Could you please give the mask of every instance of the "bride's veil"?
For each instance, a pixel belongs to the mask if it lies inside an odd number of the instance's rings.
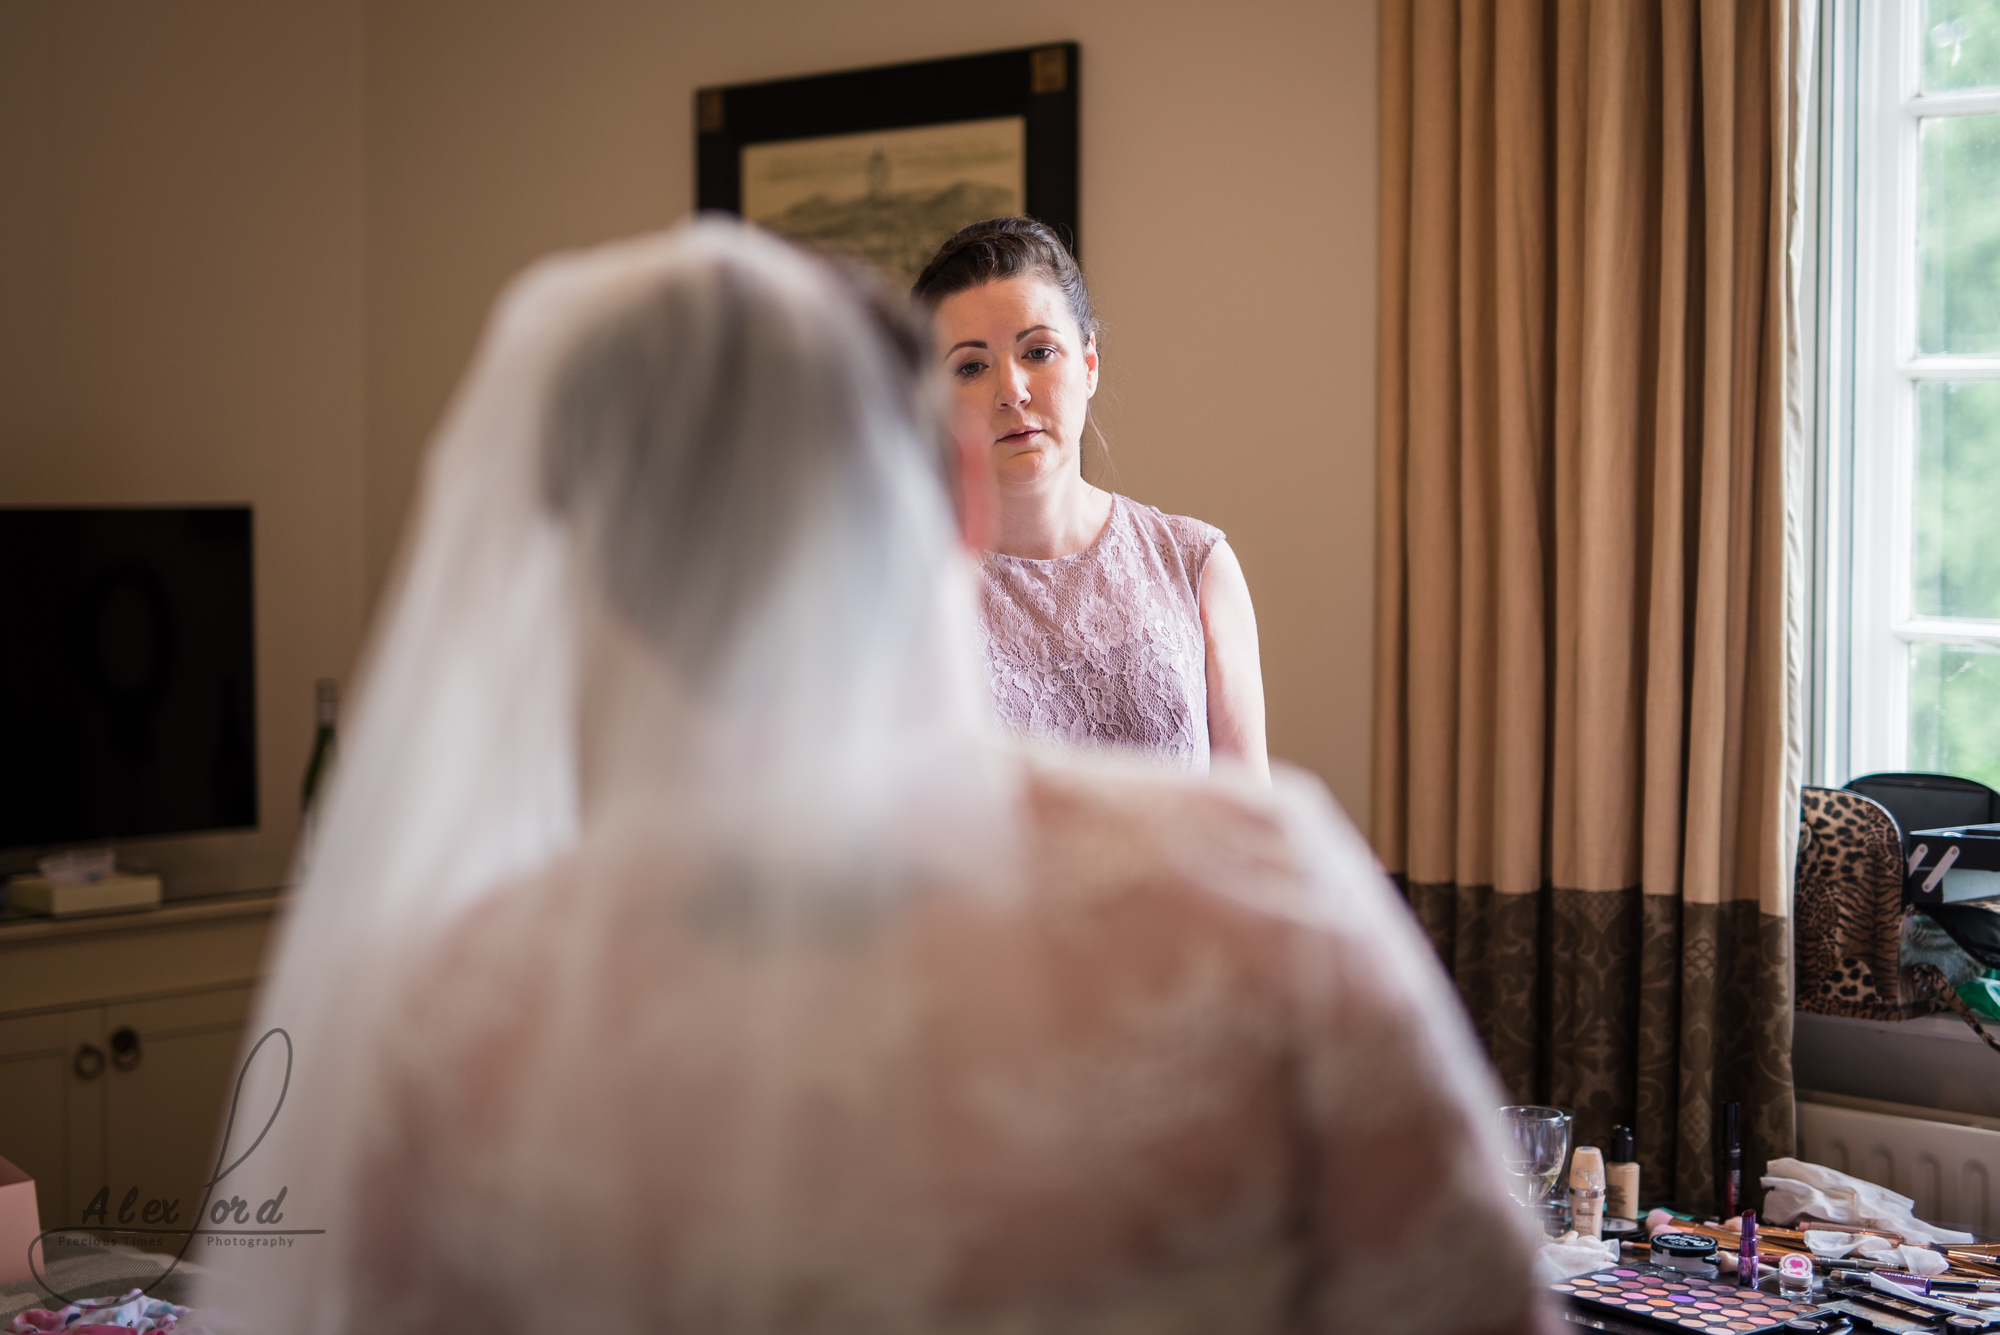
[[[201,1294],[257,1331],[318,1332],[367,1328],[367,1315],[346,1310],[341,1276],[357,1242],[356,1162],[382,1113],[377,1054],[399,1028],[398,990],[434,944],[497,887],[559,859],[607,812],[710,830],[735,825],[772,867],[836,857],[989,865],[1002,781],[988,745],[970,602],[913,335],[820,263],[740,224],[701,220],[668,233],[538,263],[507,291],[433,445],[403,563],[374,631],[334,780],[288,906],[246,1048],[256,1043],[218,1164],[242,1161],[217,1183],[188,1258],[215,1268]]]

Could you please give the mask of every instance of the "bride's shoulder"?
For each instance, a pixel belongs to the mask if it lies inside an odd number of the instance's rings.
[[[1348,907],[1381,901],[1387,885],[1371,854],[1317,778],[1280,766],[1271,787],[1247,775],[1186,776],[1118,756],[1043,753],[1027,762],[1025,837],[1039,884],[1070,894],[1132,894],[1219,900],[1265,918],[1296,926],[1332,929],[1351,917]],[[1329,913],[1331,897],[1343,911]]]

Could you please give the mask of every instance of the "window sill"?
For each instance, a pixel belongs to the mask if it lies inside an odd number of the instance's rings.
[[[1929,1016],[1900,1023],[1853,1019],[1800,1012],[1794,1015],[1793,1067],[1795,1085],[1806,1090],[1907,1106],[1913,1116],[1922,1110],[1949,1112],[2000,1119],[2000,1054],[1991,1050],[1961,1020],[1950,1016]],[[2000,1037],[2000,1023],[1992,1027]]]

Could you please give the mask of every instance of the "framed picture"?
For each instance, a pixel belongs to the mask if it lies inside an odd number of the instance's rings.
[[[697,207],[729,211],[812,247],[872,265],[898,286],[907,288],[943,241],[967,223],[992,216],[1028,214],[1050,225],[1075,250],[1077,244],[1078,154],[1078,47],[1067,43],[870,69],[697,91]]]

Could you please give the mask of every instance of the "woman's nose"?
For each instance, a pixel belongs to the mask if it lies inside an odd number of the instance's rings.
[[[1003,363],[997,382],[1000,403],[1004,406],[1014,406],[1025,404],[1029,397],[1028,379],[1022,366],[1010,359]]]

